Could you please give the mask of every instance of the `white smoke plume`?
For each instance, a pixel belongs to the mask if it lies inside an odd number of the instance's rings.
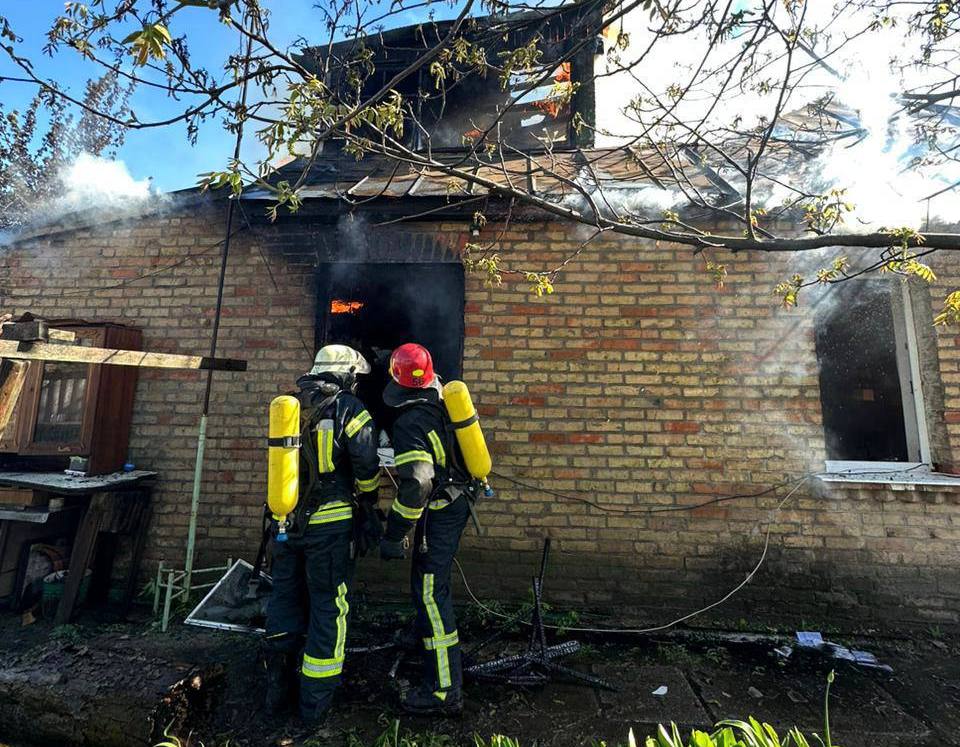
[[[152,197],[151,183],[149,179],[138,180],[134,179],[123,161],[105,159],[82,152],[63,172],[60,177],[64,188],[62,195],[55,200],[54,208],[61,213],[92,209],[98,209],[114,207],[130,207]]]
[[[53,186],[43,194],[33,193],[27,185],[20,188],[25,194],[21,208],[23,212],[10,228],[0,231],[0,245],[10,244],[24,233],[30,233],[52,224],[62,223],[87,222],[91,215],[112,219],[129,216],[149,205],[162,205],[167,198],[153,190],[150,179],[137,180],[130,173],[125,162],[82,153],[53,174]]]
[[[834,107],[854,111],[855,123],[863,134],[839,140],[810,164],[802,178],[795,173],[777,175],[787,183],[821,195],[834,188],[846,190],[845,197],[856,209],[847,221],[846,230],[861,231],[900,225],[923,228],[927,218],[955,224],[960,216],[960,189],[949,191],[928,202],[927,197],[960,181],[960,165],[957,161],[925,159],[925,146],[918,142],[916,117],[906,112],[899,94],[924,82],[929,73],[907,63],[917,53],[918,41],[904,39],[906,15],[891,27],[865,31],[872,18],[866,13],[849,12],[852,4],[807,0],[805,27],[817,30],[806,51],[797,51],[793,63],[794,75],[802,75],[789,93],[784,111],[798,112],[831,93]],[[646,13],[634,12],[605,34],[608,51],[615,46],[619,30],[629,34],[630,45],[619,53],[620,63],[606,65],[611,74],[597,78],[597,103],[598,147],[620,145],[642,132],[629,103],[639,97],[671,104],[670,87],[686,88],[709,44],[706,30],[693,35],[658,40],[648,54],[631,70],[621,70],[639,59],[654,38],[654,24]],[[702,131],[736,124],[738,131],[755,127],[774,113],[787,63],[773,46],[762,76],[773,84],[764,92],[732,86],[715,102],[720,75],[693,87],[674,109],[678,120],[695,123],[712,107]],[[770,182],[755,185],[761,206],[774,209],[796,194]],[[746,40],[736,32],[714,49],[707,67],[734,57]],[[733,186],[742,187],[742,179],[733,168],[719,171]],[[677,127],[672,133],[675,138],[684,131]],[[960,131],[949,136],[960,142]],[[751,2],[740,2],[739,7],[751,7]]]

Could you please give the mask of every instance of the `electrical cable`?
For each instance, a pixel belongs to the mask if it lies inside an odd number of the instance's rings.
[[[664,624],[643,628],[632,629],[612,628],[598,628],[550,625],[544,624],[545,628],[564,632],[610,634],[627,634],[638,635],[659,632],[676,626],[708,611],[726,602],[748,584],[758,572],[765,561],[768,553],[772,528],[772,519],[788,501],[812,475],[803,477],[786,495],[771,512],[767,525],[762,552],[757,562],[743,580],[733,587],[721,598],[707,605]],[[486,613],[503,619],[514,620],[516,617],[492,609],[479,600],[469,585],[466,575],[459,561],[454,559],[466,591],[471,600]],[[521,620],[524,625],[530,625],[529,621]]]
[[[565,500],[585,504],[605,513],[626,514],[641,514],[684,511],[690,511],[716,504],[734,500],[763,497],[778,490],[815,477],[868,475],[873,476],[907,474],[928,465],[918,464],[908,468],[865,472],[859,472],[853,469],[831,472],[808,472],[796,478],[778,483],[768,488],[752,493],[744,493],[718,496],[696,504],[682,505],[622,507],[604,505],[589,499],[543,487],[535,483],[528,483],[492,470],[490,474],[518,486]]]
[[[264,253],[260,241],[255,240],[253,243],[266,270],[274,290],[278,294],[281,292],[272,268],[268,259]],[[254,228],[243,206],[242,198],[237,198],[237,206],[246,225],[247,230],[250,230],[254,235],[255,239],[259,238],[259,234]],[[312,360],[314,352],[308,344],[303,335],[303,330],[299,327],[297,329],[299,340],[308,358]]]
[[[569,501],[585,504],[603,512],[622,514],[655,513],[683,511],[689,511],[715,504],[734,500],[763,497],[772,493],[781,488],[790,486],[799,481],[803,481],[817,475],[819,473],[808,473],[798,478],[778,483],[768,488],[752,493],[747,493],[718,496],[696,504],[684,505],[624,507],[606,506],[589,499],[560,492],[532,483],[525,482],[491,470],[492,475],[518,486],[539,492]]]
[[[90,288],[66,289],[57,294],[46,294],[48,298],[57,298],[91,296],[106,290],[112,290],[122,288],[143,280],[154,277],[175,269],[191,261],[205,257],[215,250],[221,247],[225,239],[221,240],[196,252],[189,253],[181,258],[163,266],[114,283]],[[17,293],[10,293],[7,297],[12,299],[34,297],[34,293],[21,294]],[[231,238],[247,229],[238,228],[231,234]]]
[[[652,507],[646,510],[612,509],[582,498],[543,488],[537,485],[524,483],[494,472],[490,473],[512,483],[564,499],[587,504],[604,511],[627,513],[652,512],[667,510],[690,510],[715,503],[738,498],[763,496],[789,485],[793,486],[769,514],[764,539],[763,549],[757,562],[743,580],[737,584],[719,599],[707,605],[661,625],[633,629],[543,625],[548,629],[567,632],[582,633],[643,635],[667,630],[722,605],[746,586],[760,570],[768,554],[774,517],[807,481],[815,477],[838,476],[855,476],[861,474],[865,476],[896,475],[906,475],[928,465],[918,464],[904,469],[882,470],[865,473],[852,469],[843,471],[808,473],[794,480],[786,481],[754,494],[744,494],[718,497],[706,502],[692,506]],[[487,614],[513,622],[517,621],[528,626],[532,624],[528,621],[519,619],[519,615],[511,615],[492,609],[478,598],[470,586],[464,570],[458,559],[453,558],[467,594],[474,603]],[[755,526],[760,527],[762,521]]]

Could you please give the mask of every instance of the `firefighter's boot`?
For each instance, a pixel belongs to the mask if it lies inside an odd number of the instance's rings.
[[[404,712],[417,715],[456,715],[462,713],[462,695],[460,689],[453,689],[433,691],[421,686],[408,691],[402,701],[401,706]]]
[[[307,731],[312,733],[323,726],[329,714],[332,697],[332,691],[330,696],[316,703],[312,703],[308,705],[301,703],[300,711],[300,715],[303,726]]]

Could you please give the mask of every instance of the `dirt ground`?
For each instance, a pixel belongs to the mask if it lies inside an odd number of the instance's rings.
[[[469,681],[465,688],[465,711],[461,718],[437,720],[400,717],[396,706],[399,690],[418,673],[415,658],[405,654],[391,677],[400,649],[395,648],[349,654],[343,688],[326,727],[311,737],[293,739],[295,721],[265,716],[260,706],[262,679],[255,637],[175,625],[166,635],[147,620],[117,626],[87,613],[79,624],[55,629],[42,621],[23,628],[18,617],[0,613],[0,660],[15,651],[22,656],[49,646],[107,648],[192,663],[222,665],[224,674],[212,707],[178,736],[208,747],[262,747],[275,744],[346,745],[352,735],[368,745],[398,717],[404,730],[450,735],[445,744],[473,744],[472,735],[504,734],[518,738],[523,746],[590,745],[601,739],[612,745],[625,742],[628,728],[641,737],[654,732],[657,723],[675,721],[683,728],[707,727],[724,718],[754,716],[783,730],[796,725],[807,733],[822,732],[826,672],[836,667],[837,676],[831,692],[831,717],[835,741],[845,747],[960,744],[960,640],[934,631],[908,638],[879,638],[839,641],[871,652],[893,669],[892,674],[796,653],[785,660],[773,651],[781,644],[774,639],[739,643],[730,634],[682,631],[654,639],[585,639],[580,651],[564,660],[571,667],[606,679],[617,688],[616,693],[563,682],[525,689],[500,683]],[[388,642],[404,621],[389,611],[352,625],[351,646]],[[518,630],[480,651],[480,660],[524,650],[525,634]],[[467,648],[490,635],[490,623],[467,615],[460,629]]]

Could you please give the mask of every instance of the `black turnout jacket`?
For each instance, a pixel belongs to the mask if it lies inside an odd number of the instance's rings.
[[[391,430],[399,485],[397,496],[389,512],[385,537],[389,540],[397,541],[403,538],[420,518],[430,500],[453,500],[470,481],[469,475],[463,466],[464,462],[442,401],[439,379],[427,389],[407,389],[390,382],[384,392],[384,401],[399,411]],[[449,487],[448,496],[439,495]]]
[[[351,391],[342,389],[331,394],[300,380],[301,413],[306,418],[301,435],[300,472],[302,477],[301,494],[312,508],[332,500],[348,498],[354,494],[362,501],[376,502],[379,485],[379,457],[377,452],[378,436],[375,424],[361,401]]]

